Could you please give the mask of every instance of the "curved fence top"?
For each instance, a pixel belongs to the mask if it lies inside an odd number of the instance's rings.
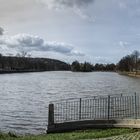
[[[51,121],[53,121],[53,123],[60,123],[76,121],[87,120],[101,120],[103,119],[108,120],[115,119],[119,119],[132,118],[130,119],[136,118],[140,118],[140,106],[139,95],[135,94],[127,95],[117,94],[119,95],[109,95],[99,96],[80,98],[73,98],[65,100],[56,101],[51,103],[51,111],[48,113],[52,113],[53,114],[48,114],[52,117]],[[50,119],[50,117],[49,116],[49,121]]]

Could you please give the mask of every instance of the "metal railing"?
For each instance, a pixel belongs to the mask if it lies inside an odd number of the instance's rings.
[[[99,96],[87,98],[74,99],[68,100],[63,100],[59,102],[55,102],[50,104],[49,107],[49,121],[52,121],[48,123],[59,123],[76,121],[87,120],[101,120],[124,119],[135,119],[140,118],[140,108],[139,95],[137,95],[136,93],[132,95],[117,95],[109,96],[111,95],[105,96]]]

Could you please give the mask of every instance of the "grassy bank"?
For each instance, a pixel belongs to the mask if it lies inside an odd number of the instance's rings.
[[[134,77],[140,78],[140,72],[135,73],[137,72],[117,72],[121,75],[124,75]]]
[[[13,134],[9,133],[10,134],[2,134],[1,132],[0,136],[0,140],[76,140],[87,139],[102,138],[124,134],[136,132],[138,130],[130,129],[115,129],[117,128],[113,129],[97,130],[75,131],[77,132],[66,133],[52,134],[41,135],[35,136],[17,136]]]

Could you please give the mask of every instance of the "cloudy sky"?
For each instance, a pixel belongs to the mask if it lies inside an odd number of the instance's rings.
[[[58,59],[63,60],[67,62],[71,62],[74,60],[84,61],[88,61],[93,63],[97,62],[106,63],[117,62],[123,56],[130,53],[134,50],[140,50],[140,0],[0,0],[0,52],[4,55],[16,55],[16,54],[24,51],[33,56],[31,57],[46,57]]]

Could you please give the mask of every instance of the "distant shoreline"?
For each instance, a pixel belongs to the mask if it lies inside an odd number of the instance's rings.
[[[24,73],[37,72],[44,72],[44,70],[40,71],[42,70],[38,71],[34,70],[10,70],[12,71],[6,70],[0,70],[0,74],[7,74],[20,73]]]
[[[114,71],[98,71],[86,72],[78,71],[74,72],[76,71],[66,70],[0,70],[0,75],[3,74],[8,74],[21,73],[31,73],[40,72],[44,72],[57,71],[69,71],[75,73],[86,73],[99,72],[116,72]]]
[[[3,74],[8,74],[21,73],[33,73],[44,72],[57,71],[61,71],[59,70],[37,70],[39,71],[35,70],[14,70],[8,71],[10,70],[5,70],[1,71],[0,69],[0,75]],[[63,71],[69,71],[67,70],[60,70]]]

